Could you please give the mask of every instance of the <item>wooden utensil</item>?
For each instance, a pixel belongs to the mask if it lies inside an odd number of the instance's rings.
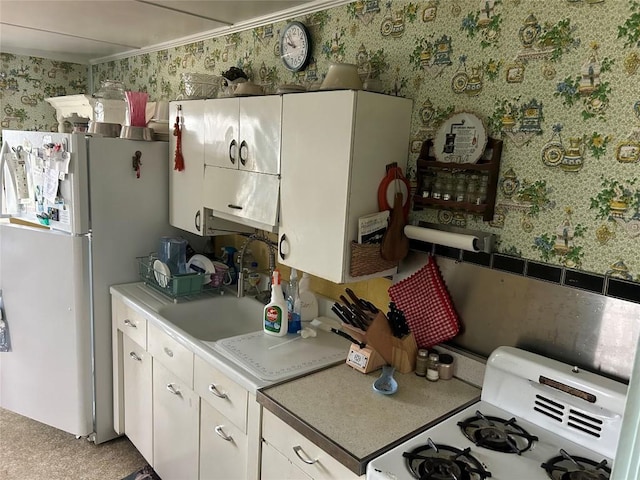
[[[390,261],[399,261],[407,256],[409,249],[409,240],[404,233],[405,219],[403,209],[403,196],[402,192],[396,192],[394,200],[394,206],[391,213],[389,225],[383,237],[381,248],[381,255],[383,259]]]

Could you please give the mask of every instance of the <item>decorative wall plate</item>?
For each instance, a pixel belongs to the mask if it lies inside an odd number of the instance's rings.
[[[487,131],[481,119],[474,114],[466,112],[457,112],[448,117],[440,126],[437,131],[434,140],[434,154],[437,161],[451,163],[476,163],[481,157],[485,149],[488,140]]]
[[[563,158],[565,154],[565,150],[563,145],[559,142],[549,142],[543,147],[542,152],[542,160],[545,165],[551,167],[557,166],[561,163]]]

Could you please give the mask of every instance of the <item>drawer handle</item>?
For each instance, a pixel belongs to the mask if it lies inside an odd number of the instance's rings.
[[[299,453],[303,451],[301,446],[294,446],[293,449],[295,453],[303,462],[307,464],[312,465],[318,462],[318,459],[313,459],[308,458],[306,454],[304,456]]]
[[[136,328],[137,328],[137,325],[132,322],[129,319],[125,319],[124,322],[125,325],[129,327]]]
[[[232,436],[228,435],[223,431],[223,425],[219,425],[214,428],[214,429],[217,435],[219,436],[226,441],[231,441],[233,440]]]
[[[210,384],[208,388],[209,391],[216,396],[220,398],[225,399],[229,397],[226,393],[220,392],[215,384]]]
[[[171,383],[168,383],[166,389],[171,393],[178,396],[181,396],[181,392]]]
[[[142,360],[142,358],[138,356],[135,352],[131,351],[129,355],[133,360],[141,362]]]
[[[172,357],[173,357],[174,353],[173,355],[172,349],[171,351],[168,347],[164,347],[164,352],[165,352],[167,356]]]

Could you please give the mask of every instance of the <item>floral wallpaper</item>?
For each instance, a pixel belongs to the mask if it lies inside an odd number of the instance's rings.
[[[57,131],[58,123],[56,119],[55,110],[44,98],[87,93],[88,81],[88,67],[84,65],[57,61],[36,57],[19,56],[0,52],[0,129],[9,129],[49,131]]]
[[[495,215],[491,222],[467,213],[429,208],[411,213],[411,219],[451,224],[496,233],[499,252],[587,271],[640,282],[640,96],[640,0],[362,0],[294,19],[303,22],[311,31],[313,59],[304,71],[294,74],[285,69],[278,55],[278,36],[286,21],[183,46],[92,66],[95,86],[105,79],[122,80],[128,90],[148,91],[151,100],[180,98],[184,91],[182,73],[201,73],[218,75],[232,67],[239,67],[270,93],[283,83],[318,84],[331,62],[357,63],[361,77],[386,93],[413,98],[414,105],[408,174],[418,194],[416,160],[423,140],[433,138],[442,122],[455,111],[474,112],[484,121],[490,137],[504,140]],[[17,62],[35,71],[32,59],[3,58],[7,74],[2,87],[11,76],[5,65]],[[54,125],[53,115],[36,114],[30,124]]]

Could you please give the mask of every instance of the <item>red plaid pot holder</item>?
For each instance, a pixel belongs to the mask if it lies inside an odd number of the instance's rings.
[[[408,324],[420,348],[427,348],[455,337],[460,331],[459,319],[456,313],[436,262],[430,254],[427,264],[409,277],[391,286],[388,290],[391,299],[405,315]]]

